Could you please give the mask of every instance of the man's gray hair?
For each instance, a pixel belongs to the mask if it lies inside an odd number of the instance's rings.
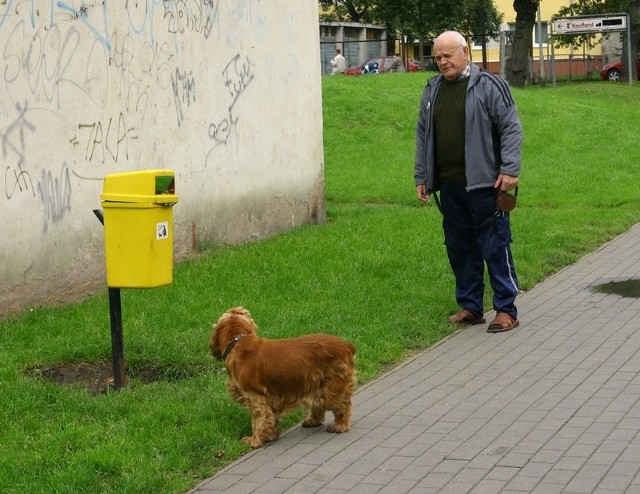
[[[456,31],[445,31],[439,35],[434,41],[434,43],[440,39],[444,39],[446,38],[452,40],[462,48],[467,46],[466,40],[462,34]]]

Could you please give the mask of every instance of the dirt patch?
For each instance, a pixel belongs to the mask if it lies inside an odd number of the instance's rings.
[[[112,389],[114,380],[110,362],[99,362],[97,363],[87,363],[61,364],[52,366],[32,367],[27,369],[25,373],[32,377],[46,379],[64,385],[76,385],[80,384],[85,387],[91,394],[100,394]]]
[[[108,361],[64,363],[59,364],[34,366],[25,369],[25,374],[34,378],[49,380],[61,385],[77,385],[85,387],[90,394],[101,394],[114,389],[114,382],[112,362]],[[160,365],[153,363],[137,363],[126,369],[127,380],[135,379],[145,384],[161,381],[174,381],[201,375],[212,370],[207,366],[195,366],[191,367],[174,365]]]

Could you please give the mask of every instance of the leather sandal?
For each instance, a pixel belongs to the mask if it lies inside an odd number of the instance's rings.
[[[509,331],[519,325],[519,321],[508,313],[504,312],[498,312],[493,320],[488,327],[487,332],[490,333],[497,333]]]
[[[486,321],[486,319],[482,317],[478,317],[468,310],[466,309],[461,309],[460,311],[453,315],[449,317],[449,321],[453,324],[460,325],[469,325],[484,324]]]

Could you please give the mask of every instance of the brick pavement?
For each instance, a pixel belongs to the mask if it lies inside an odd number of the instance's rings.
[[[269,446],[255,450],[197,486],[191,494],[239,493],[387,493],[391,494],[418,493],[640,493],[640,299],[596,292],[592,286],[612,281],[640,280],[640,224],[519,297],[520,327],[508,333],[488,335],[484,325],[466,328],[360,389],[354,396],[353,426],[350,432],[338,435],[295,427]]]

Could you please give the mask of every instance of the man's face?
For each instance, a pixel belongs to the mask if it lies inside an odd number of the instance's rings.
[[[447,80],[455,80],[462,72],[469,62],[468,53],[468,49],[466,46],[462,47],[453,40],[445,37],[437,40],[434,46],[434,55],[440,71]]]

